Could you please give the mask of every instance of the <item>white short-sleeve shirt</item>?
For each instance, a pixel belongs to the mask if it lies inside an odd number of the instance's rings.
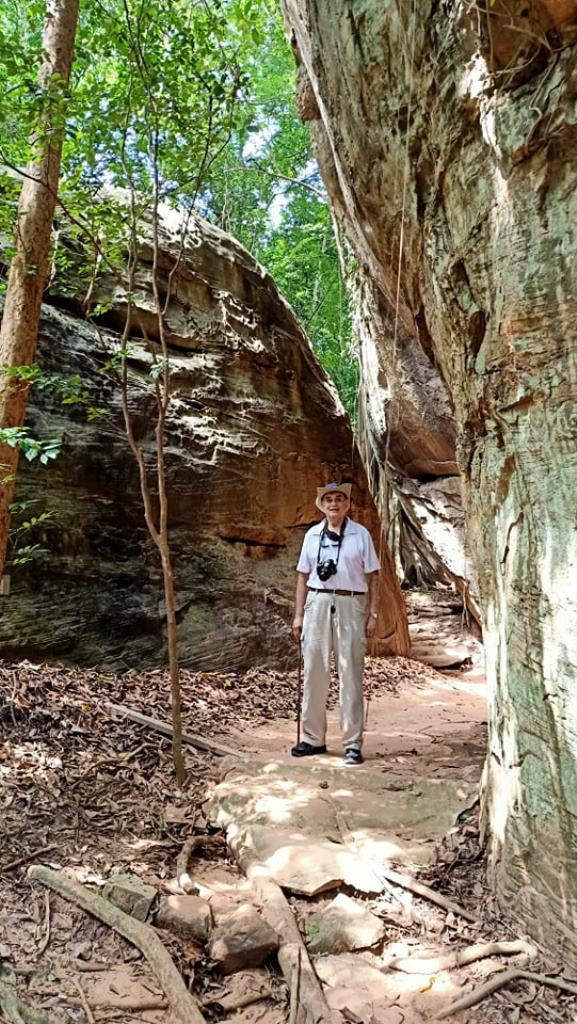
[[[309,588],[332,590],[348,590],[360,592],[368,592],[368,586],[365,574],[379,571],[380,565],[371,536],[367,529],[360,524],[347,518],[338,561],[337,572],[324,582],[317,575],[316,568],[320,552],[320,561],[337,560],[338,541],[332,541],[326,535],[320,539],[326,524],[325,519],[308,530],[305,536],[297,568],[298,572],[310,574],[307,583]]]

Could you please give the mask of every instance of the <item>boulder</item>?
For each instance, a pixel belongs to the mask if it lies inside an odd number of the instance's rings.
[[[293,611],[295,568],[304,533],[320,516],[314,505],[317,485],[333,479],[354,479],[354,514],[371,532],[382,558],[379,635],[381,652],[407,654],[409,645],[403,600],[347,416],[298,321],[265,270],[235,240],[200,219],[191,219],[186,243],[181,254],[181,223],[165,210],[160,232],[162,289],[176,264],[166,316],[170,353],[170,400],[166,428],[166,470],[181,663],[200,670],[238,670],[258,664],[295,665],[290,629]],[[43,307],[38,360],[43,369],[65,377],[78,376],[90,405],[103,415],[89,419],[84,406],[62,405],[54,388],[32,391],[27,422],[33,436],[61,439],[62,455],[46,469],[21,461],[16,499],[51,515],[31,539],[45,551],[36,561],[13,569],[10,597],[1,599],[0,640],[5,656],[61,659],[113,669],[153,666],[166,659],[162,581],[158,557],[145,526],[137,466],[124,435],[120,386],[105,368],[119,346],[127,305],[126,285],[105,275],[98,281],[96,299],[103,311],[97,329],[82,317],[79,297],[52,287],[51,306]],[[128,345],[128,404],[134,429],[153,478],[155,409],[151,373],[158,334],[150,282],[151,227],[143,224],[140,257],[136,273],[134,331]]]

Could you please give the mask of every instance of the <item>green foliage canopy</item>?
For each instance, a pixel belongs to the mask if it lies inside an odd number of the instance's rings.
[[[129,189],[138,215],[150,219],[153,196],[176,207],[198,211],[240,239],[269,270],[303,322],[323,364],[335,382],[348,412],[354,417],[357,382],[355,361],[350,354],[350,316],[329,209],[312,155],[308,128],[298,121],[294,104],[294,68],[276,0],[82,0],[74,67],[69,90],[60,197],[67,216],[67,234],[99,241],[92,267],[85,268],[88,281],[104,248],[108,262],[119,265],[124,257],[131,221],[125,207],[95,201],[103,187]],[[30,156],[30,139],[39,129],[45,99],[37,81],[45,0],[6,0],[0,11],[0,172],[0,232],[7,261],[19,188],[14,169],[26,167]],[[62,283],[74,264],[68,249],[55,244],[55,260]]]

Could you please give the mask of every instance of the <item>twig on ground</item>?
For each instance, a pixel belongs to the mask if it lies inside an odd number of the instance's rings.
[[[166,1009],[168,1005],[166,999],[161,997],[121,998],[115,999],[111,996],[106,995],[102,1000],[94,1000],[94,1005],[95,1009],[114,1009],[128,1011],[144,1011]],[[67,1002],[72,1005],[82,1005],[86,1013],[86,1008],[82,997],[78,1000],[68,997]],[[79,983],[75,982],[79,988],[80,989]]]
[[[40,957],[46,949],[50,940],[51,929],[50,920],[50,892],[45,892],[45,932],[44,937],[37,951],[37,957]]]
[[[226,994],[219,997],[215,995],[206,998],[201,1002],[203,1007],[213,1006],[217,1003],[224,1011],[229,1012],[244,1008],[257,1002],[267,999],[272,998],[273,992],[269,985],[261,985],[259,989],[247,992],[241,995],[235,996]]]
[[[11,716],[14,727],[17,729],[18,725],[15,714],[15,699],[19,681],[17,673],[13,673],[13,683],[11,696],[9,702]]]
[[[382,872],[378,872],[381,877],[381,879],[383,886],[383,890],[387,892],[392,899],[401,907],[403,911],[406,911],[406,907],[402,900],[397,893],[392,885],[388,883],[386,879],[382,876]]]
[[[38,856],[53,850],[60,844],[52,843],[29,852],[29,853],[14,860],[0,867],[0,874],[10,871],[20,866],[29,862]]]
[[[374,869],[376,874],[393,883],[412,892],[450,912],[465,919],[474,924],[478,923],[476,916],[465,908],[408,875],[401,874],[391,869],[380,866]]]
[[[434,957],[414,955],[410,957],[394,957],[384,963],[383,968],[397,970],[405,973],[416,974],[432,974],[466,965],[481,959],[493,956],[523,954],[533,957],[537,955],[537,948],[522,940],[500,942],[480,943],[472,945],[444,956]]]
[[[499,973],[480,986],[451,1004],[436,1015],[436,1020],[443,1020],[461,1011],[469,1008],[477,1004],[501,988],[514,981],[521,979],[532,981],[538,984],[555,988],[573,995],[577,995],[577,987],[556,977],[552,977],[519,968],[512,968]]]
[[[171,726],[166,723],[148,716],[122,705],[117,705],[107,702],[105,705],[107,709],[117,715],[123,716],[136,723],[155,730],[168,737],[172,737],[173,731]],[[182,741],[199,749],[221,756],[230,756],[239,757],[238,752],[214,741],[210,741],[193,733],[183,733]]]
[[[114,965],[108,963],[95,961],[87,961],[77,960],[74,964],[74,968],[75,970],[87,973],[109,971]]]
[[[149,926],[133,918],[102,897],[93,893],[80,884],[60,873],[39,865],[33,865],[28,872],[28,877],[52,889],[111,927],[139,949],[148,961],[166,995],[172,1009],[182,1024],[205,1024],[205,1020],[165,947],[153,929]]]
[[[80,997],[81,1004],[89,1024],[95,1024],[95,1018],[89,1005],[83,988],[79,980],[75,979],[75,984]]]
[[[111,764],[123,766],[127,764],[139,753],[144,749],[145,744],[141,744],[134,750],[127,753],[116,756],[107,756],[92,762],[77,778],[70,781],[68,787],[69,791],[74,790],[88,775],[102,767]]]

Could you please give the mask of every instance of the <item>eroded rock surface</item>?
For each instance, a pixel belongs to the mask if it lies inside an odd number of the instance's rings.
[[[234,240],[202,221],[191,221],[181,259],[181,224],[167,213],[161,232],[161,271],[164,290],[176,263],[166,317],[171,357],[172,396],[167,421],[166,462],[182,663],[201,669],[238,669],[257,663],[294,664],[295,650],[290,638],[295,566],[305,530],[319,517],[314,505],[317,484],[334,479],[355,480],[355,514],[372,532],[383,561],[380,623],[381,650],[404,653],[408,650],[407,616],[347,417],[296,318],[262,267]],[[45,557],[13,572],[11,597],[1,600],[0,641],[5,652],[119,668],[157,664],[164,659],[163,598],[158,558],[145,529],[136,464],[123,433],[119,386],[102,368],[117,349],[127,307],[126,285],[111,276],[100,280],[95,298],[107,307],[98,329],[62,308],[44,308],[39,357],[44,368],[63,375],[78,374],[93,406],[103,407],[104,417],[89,422],[82,408],[62,405],[50,389],[32,394],[29,421],[33,436],[62,438],[63,454],[47,471],[22,464],[16,497],[53,516],[33,539],[47,548]],[[136,438],[143,443],[152,479],[155,411],[150,375],[158,331],[150,285],[151,231],[144,226],[136,275],[134,327],[129,346],[129,405]],[[65,306],[80,309],[74,294]]]
[[[342,887],[343,882],[362,893],[381,893],[384,886],[378,867],[390,860],[409,866],[428,864],[434,857],[437,844],[472,800],[476,786],[464,781],[418,777],[408,779],[366,767],[352,773],[319,761],[313,766],[254,761],[239,766],[225,762],[226,779],[215,788],[210,801],[210,814],[216,824],[226,830],[228,841],[243,869],[256,860],[276,882],[288,890],[310,896]]]
[[[577,86],[576,5],[559,0],[478,6],[462,2],[438,5],[422,0],[410,5],[370,0],[353,8],[344,0],[284,0],[302,71],[316,102],[308,104],[322,168],[337,214],[346,226],[365,281],[371,281],[369,320],[375,344],[366,347],[389,395],[391,468],[425,454],[430,475],[438,477],[443,460],[452,458],[449,432],[438,423],[449,405],[454,417],[472,557],[480,585],[490,689],[490,738],[486,798],[492,833],[492,861],[502,902],[540,936],[577,960],[577,857],[573,830],[577,806],[577,721],[573,692],[577,661],[577,608],[574,480],[577,468],[576,219]],[[418,367],[425,361],[432,383],[419,390],[421,404],[440,394],[436,422],[422,416],[427,443],[414,450],[403,424],[414,422],[400,369],[408,350]],[[430,432],[438,436],[437,448],[427,439]]]

